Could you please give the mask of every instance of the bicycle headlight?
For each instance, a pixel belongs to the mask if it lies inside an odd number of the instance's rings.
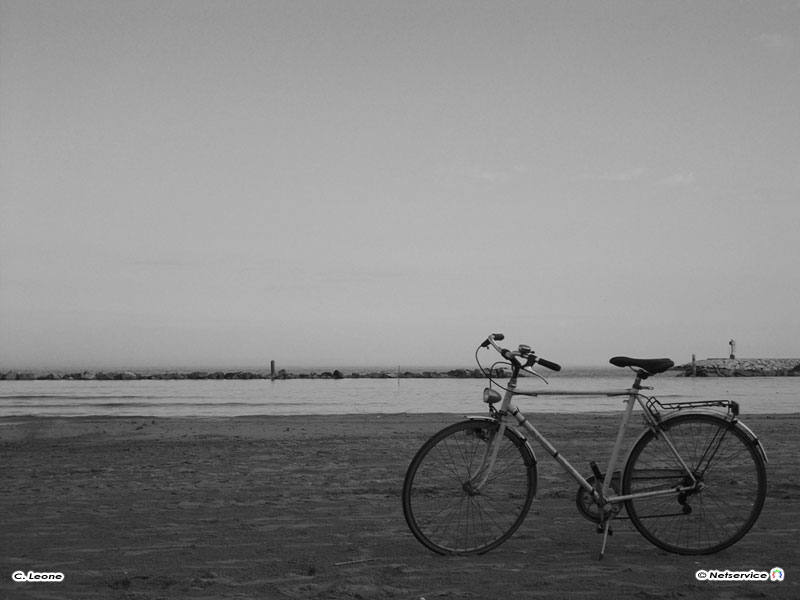
[[[493,404],[499,402],[501,399],[501,395],[495,390],[488,387],[484,389],[483,396],[483,401],[488,404]]]

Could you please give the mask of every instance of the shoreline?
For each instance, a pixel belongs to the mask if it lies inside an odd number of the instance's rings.
[[[62,416],[34,415],[0,416],[0,443],[23,439],[69,439],[98,434],[112,438],[116,435],[125,435],[133,439],[171,439],[176,436],[183,437],[187,435],[224,438],[233,435],[249,438],[283,438],[281,431],[302,425],[314,430],[323,431],[327,425],[359,424],[375,428],[398,426],[422,428],[432,423],[449,424],[471,417],[485,417],[488,413],[477,411],[419,413],[407,412],[383,413],[346,413],[302,415],[198,416],[142,416],[106,415]],[[573,422],[594,422],[613,429],[614,434],[622,418],[622,411],[552,412],[529,412],[527,419],[539,426],[561,429]],[[736,418],[746,425],[776,421],[796,422],[800,427],[800,410],[793,413],[747,413]],[[636,423],[629,426],[629,436],[638,434],[644,429]],[[526,434],[535,447],[536,442]],[[370,430],[365,430],[362,435],[368,435]],[[543,451],[536,445],[537,453]]]

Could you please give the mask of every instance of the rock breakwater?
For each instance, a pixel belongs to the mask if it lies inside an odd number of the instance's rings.
[[[800,376],[800,358],[769,359],[761,358],[738,358],[734,359],[716,358],[710,358],[681,365],[678,369],[682,370],[684,376],[711,377],[752,377],[775,376]]]
[[[478,379],[486,377],[479,369],[453,369],[441,371],[390,371],[386,370],[345,373],[339,370],[315,372],[295,372],[280,370],[273,375],[270,371],[170,371],[166,372],[104,371],[55,372],[39,373],[27,371],[14,371],[0,372],[0,380],[79,380],[83,381],[136,380],[195,380],[270,379],[279,380],[302,379],[368,379],[419,378],[429,379],[440,378],[471,378]],[[503,369],[494,369],[495,377],[505,377]]]

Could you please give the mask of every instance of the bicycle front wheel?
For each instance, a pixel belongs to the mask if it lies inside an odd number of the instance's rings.
[[[633,447],[624,471],[622,488],[625,495],[683,488],[691,485],[691,479],[664,439],[670,440],[697,482],[691,490],[631,499],[626,502],[626,507],[633,524],[646,539],[664,550],[680,554],[710,554],[728,547],[743,537],[755,523],[762,509],[766,493],[766,471],[764,461],[756,445],[743,430],[725,419],[713,415],[685,414],[662,422],[662,432],[647,431]]]
[[[505,429],[494,466],[484,482],[484,476],[490,450],[499,428],[498,421],[487,419],[459,422],[437,433],[421,447],[409,466],[403,486],[402,501],[405,518],[413,534],[427,548],[440,554],[470,555],[484,553],[505,542],[522,523],[530,507],[536,488],[536,469],[535,460],[526,442],[513,430]]]

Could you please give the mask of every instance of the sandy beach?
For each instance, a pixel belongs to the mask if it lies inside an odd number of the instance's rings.
[[[542,450],[536,447],[540,478],[538,495],[523,526],[509,542],[489,554],[475,557],[440,557],[423,548],[409,532],[402,515],[400,492],[406,467],[423,440],[461,415],[397,414],[299,418],[265,417],[226,419],[82,418],[9,418],[0,421],[0,496],[1,500],[0,598],[162,599],[167,598],[399,598],[403,599],[536,598],[790,598],[799,598],[800,471],[796,459],[800,415],[742,415],[742,420],[758,434],[769,456],[767,503],[758,523],[741,542],[722,552],[708,557],[685,557],[665,553],[643,539],[628,521],[618,521],[604,561],[596,560],[602,538],[577,512],[574,502],[576,486]],[[536,415],[541,430],[578,466],[607,460],[619,416],[606,414]],[[695,579],[697,569],[768,571],[777,565],[785,570],[784,582],[702,582]],[[63,572],[62,582],[13,582],[15,571]]]

